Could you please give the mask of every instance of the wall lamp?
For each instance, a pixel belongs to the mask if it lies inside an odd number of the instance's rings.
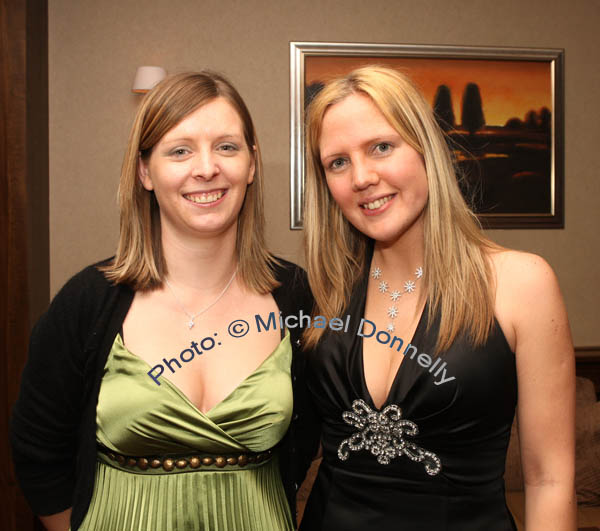
[[[137,68],[132,88],[132,92],[142,94],[146,93],[150,90],[159,82],[167,76],[167,72],[164,68],[156,66],[142,66]]]

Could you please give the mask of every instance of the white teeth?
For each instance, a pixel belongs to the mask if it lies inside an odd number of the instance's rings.
[[[203,194],[191,196],[189,195],[184,195],[185,198],[192,201],[196,203],[204,204],[214,202],[221,198],[225,193],[222,191],[212,193],[208,194],[203,193]]]
[[[361,207],[365,209],[372,210],[376,209],[380,207],[392,199],[393,195],[388,195],[390,196],[387,196],[365,204],[362,204]]]

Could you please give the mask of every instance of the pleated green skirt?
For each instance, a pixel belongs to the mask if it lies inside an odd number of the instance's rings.
[[[161,473],[156,470],[136,473],[110,465],[100,453],[97,463],[95,489],[86,517],[79,530],[86,531],[286,531],[294,529],[289,509],[279,474],[277,455],[259,465],[213,470],[202,469]]]

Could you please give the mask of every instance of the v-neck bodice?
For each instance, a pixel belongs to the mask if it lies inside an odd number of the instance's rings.
[[[97,408],[97,440],[106,447],[122,454],[139,456],[189,452],[226,453],[241,451],[259,452],[275,446],[284,435],[290,422],[292,407],[292,393],[290,377],[291,348],[289,332],[273,352],[223,400],[203,414],[169,379],[162,378],[160,387],[147,375],[149,364],[125,348],[120,335],[117,335],[105,367]]]
[[[391,396],[397,399],[403,399],[410,388],[409,384],[415,376],[414,369],[407,368],[403,356],[397,369],[385,399],[379,408],[376,407],[366,381],[364,358],[364,336],[371,332],[363,329],[363,335],[353,334],[345,339],[349,340],[348,347],[352,350],[360,353],[358,357],[357,377],[360,381],[362,389],[362,395],[370,407],[377,409],[382,409],[390,403]],[[352,315],[364,316],[366,307],[368,280],[369,276],[366,274],[358,281],[357,292],[361,294],[354,302],[354,314],[350,313]],[[424,332],[427,320],[428,302],[422,310],[416,327],[412,337],[408,343],[402,339],[401,352],[409,345],[417,345]],[[389,346],[394,336],[376,322],[377,330],[368,340],[377,341],[377,333],[383,330],[384,334],[389,334],[390,341],[386,344],[387,335],[381,335],[379,342]],[[400,342],[396,341],[393,347],[396,351]],[[409,374],[404,378],[404,372]]]
[[[329,529],[334,527],[351,531],[362,529],[443,529],[450,531],[484,529],[499,531],[514,529],[505,503],[503,485],[504,462],[517,400],[517,384],[515,358],[497,321],[484,345],[475,347],[461,334],[441,357],[434,355],[440,324],[439,314],[430,321],[426,304],[412,338],[400,338],[386,331],[385,323],[363,323],[369,272],[366,268],[354,287],[343,316],[351,316],[347,332],[326,331],[318,346],[307,358],[307,384],[322,421],[323,459],[304,514],[301,529]],[[363,362],[363,341],[376,341],[402,354],[403,358],[386,398],[380,408],[375,407],[366,384]]]
[[[290,374],[292,349],[289,332],[272,353],[224,399],[207,412],[202,412],[171,382],[163,378],[159,387],[148,375],[149,364],[125,348],[119,333],[115,339],[104,369],[97,407],[96,441],[121,456],[184,456],[242,454],[249,452],[263,452],[272,448],[283,438],[291,419],[293,401]],[[292,519],[279,472],[278,453],[276,448],[269,459],[222,468],[206,466],[169,469],[122,466],[99,451],[96,466],[94,491],[84,520],[78,529],[82,531],[110,531],[118,529],[171,529],[197,531],[208,529],[216,531],[261,531],[265,529],[293,530]]]

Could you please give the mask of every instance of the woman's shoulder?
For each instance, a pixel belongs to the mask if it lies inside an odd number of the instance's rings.
[[[542,257],[533,253],[505,248],[499,248],[488,251],[488,256],[490,260],[497,283],[516,292],[528,291],[548,287],[548,284],[556,283],[556,276],[552,268],[546,260]]]
[[[91,264],[83,268],[69,278],[52,299],[50,306],[45,315],[49,316],[59,314],[67,316],[84,312],[95,312],[97,307],[102,305],[109,295],[121,288],[107,280],[100,268],[109,264],[112,257]]]
[[[274,261],[272,265],[276,278],[280,285],[273,291],[273,295],[278,301],[287,306],[286,314],[301,308],[307,311],[312,310],[313,299],[305,270],[296,264],[284,259],[274,256]]]
[[[495,281],[495,312],[500,322],[509,322],[515,331],[523,325],[538,316],[546,313],[549,308],[556,308],[563,305],[562,296],[556,275],[548,262],[540,256],[532,253],[503,248],[489,252]]]
[[[283,284],[304,284],[308,287],[308,283],[306,271],[300,266],[283,258],[273,255],[272,267],[278,281]]]
[[[51,345],[55,356],[76,356],[83,355],[83,350],[79,349],[84,343],[97,320],[107,308],[124,299],[116,296],[119,288],[112,285],[97,267],[108,264],[109,259],[88,265],[69,278],[52,299],[49,306],[36,322],[31,332],[30,351],[30,356],[38,356],[43,355],[44,349]]]
[[[70,277],[58,292],[57,297],[60,295],[65,296],[67,295],[72,296],[78,294],[84,295],[89,292],[94,292],[107,290],[114,286],[107,280],[101,269],[104,266],[108,265],[114,257],[110,257],[88,265]]]
[[[563,304],[557,279],[550,265],[540,256],[532,253],[499,247],[486,250],[491,265],[494,283],[494,313],[513,352],[514,352],[520,338],[522,344],[523,332],[528,329],[536,328],[535,320],[540,316],[548,314],[548,310],[552,308],[557,309]]]

